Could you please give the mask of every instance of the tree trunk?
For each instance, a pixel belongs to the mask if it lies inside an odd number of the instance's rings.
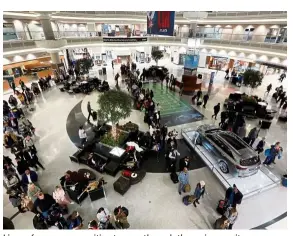
[[[115,140],[117,140],[118,135],[117,134],[117,128],[115,123],[113,121],[112,123],[112,128],[111,132],[112,136],[114,139]]]

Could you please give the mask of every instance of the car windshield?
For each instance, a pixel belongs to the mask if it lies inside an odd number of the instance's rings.
[[[219,135],[224,139],[232,146],[237,150],[240,150],[246,148],[245,144],[234,138],[228,134],[222,133]]]

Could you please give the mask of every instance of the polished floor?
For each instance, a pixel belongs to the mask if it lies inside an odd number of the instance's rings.
[[[215,221],[219,216],[215,211],[218,201],[223,198],[225,191],[221,184],[211,171],[206,167],[190,170],[191,185],[193,190],[200,180],[204,180],[207,185],[207,193],[197,208],[186,206],[182,203],[182,196],[178,196],[177,186],[172,183],[167,173],[148,173],[142,182],[132,187],[123,197],[114,191],[112,184],[116,179],[105,174],[104,178],[108,183],[106,187],[106,198],[91,203],[88,198],[81,206],[75,205],[69,205],[70,210],[77,209],[86,222],[95,218],[97,209],[102,206],[112,210],[118,205],[125,205],[130,210],[129,221],[132,229],[210,229]],[[37,137],[35,138],[36,146],[39,151],[40,160],[46,167],[46,171],[39,171],[39,183],[45,192],[52,193],[53,189],[59,182],[59,178],[68,170],[77,170],[84,167],[70,161],[68,156],[77,151],[78,135],[76,131],[77,123],[72,130],[68,123],[74,119],[87,126],[85,117],[87,116],[86,103],[91,100],[92,109],[97,109],[98,92],[88,96],[78,95],[70,95],[66,93],[61,93],[58,88],[54,88],[41,96],[35,104],[36,109],[30,118],[36,128]],[[283,229],[287,227],[285,214],[287,210],[287,189],[279,186],[244,200],[239,207],[239,217],[234,226],[235,229],[249,229],[257,227],[271,229]],[[211,94],[206,109],[193,106],[205,117],[203,120],[169,127],[179,131],[183,128],[191,127],[196,124],[218,122],[211,119],[213,107],[218,102],[222,103],[229,93],[240,89],[224,81],[224,73],[218,71],[212,88],[209,84],[207,74],[211,71],[207,69],[199,69],[204,75],[204,92],[210,90]],[[268,146],[279,140],[285,151],[282,160],[277,160],[277,164],[272,167],[271,171],[280,176],[286,173],[287,167],[287,128],[286,123],[281,123],[275,118],[270,130],[262,130],[260,136],[266,136]],[[13,208],[9,202],[6,194],[4,194],[4,216],[12,218],[17,229],[33,229],[32,220],[33,215],[29,213],[15,215],[17,209]],[[279,86],[278,75],[269,75],[264,78],[263,85],[252,93],[263,96],[266,86],[271,82],[274,87]],[[133,110],[130,118],[120,121],[120,125],[130,120],[139,124],[141,130],[148,130],[147,125],[143,122],[143,113]],[[167,60],[161,60],[159,65],[165,65],[173,73],[179,77],[182,72],[182,68],[174,65]],[[116,65],[114,70],[107,68],[107,79],[111,87],[115,84],[113,76],[120,69]],[[247,120],[249,130],[257,124],[257,120]],[[267,98],[272,107],[277,107],[269,94]],[[81,106],[78,112],[72,112],[76,106]],[[125,90],[125,84],[120,84],[121,88]],[[239,90],[248,92],[245,87]],[[283,86],[287,88],[285,79]],[[140,68],[147,66],[143,63]],[[6,155],[7,150],[3,150]],[[186,96],[186,100],[190,99]],[[276,221],[273,219],[281,219]]]

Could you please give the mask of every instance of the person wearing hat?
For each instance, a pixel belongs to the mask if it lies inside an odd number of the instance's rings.
[[[195,200],[193,203],[194,207],[198,207],[195,205],[197,204],[195,203],[200,204],[199,201],[200,198],[204,196],[205,190],[205,183],[204,181],[200,181],[197,185],[195,189],[194,195],[196,199]]]
[[[233,187],[231,187],[226,190],[225,201],[226,201],[228,206],[235,207],[236,207],[237,204],[241,204],[241,203],[243,196],[243,195],[239,190],[235,184],[233,184]]]

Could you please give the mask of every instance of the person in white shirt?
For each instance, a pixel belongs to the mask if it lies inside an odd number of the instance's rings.
[[[177,150],[178,149],[173,148],[172,149],[169,154],[169,171],[172,172],[176,172],[176,167],[177,157],[181,155],[180,154]]]
[[[101,207],[98,211],[97,214],[97,218],[99,222],[99,228],[102,229],[107,229],[109,224],[109,220],[111,215],[110,216],[110,211],[106,208]]]
[[[80,126],[79,131],[79,137],[81,141],[81,145],[84,147],[85,142],[86,144],[87,139],[87,135],[84,129],[83,130],[83,126]]]

